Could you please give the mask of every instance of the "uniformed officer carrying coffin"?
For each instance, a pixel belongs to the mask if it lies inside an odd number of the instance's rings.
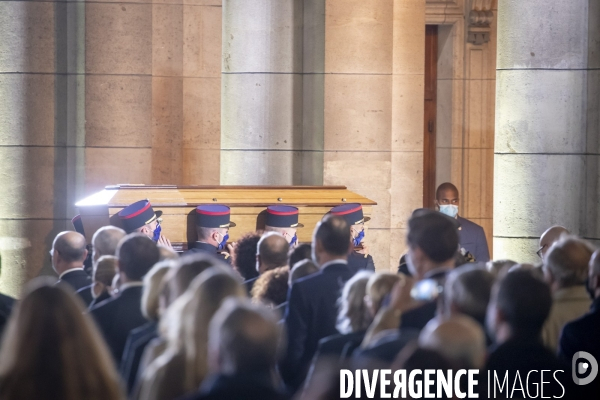
[[[292,206],[282,205],[273,205],[267,207],[266,214],[265,231],[272,231],[280,233],[290,244],[290,247],[296,247],[298,243],[297,236],[297,229],[305,226],[298,222],[299,212],[298,208]]]
[[[361,204],[357,203],[349,203],[337,206],[331,209],[330,213],[344,218],[350,226],[351,239],[353,248],[348,257],[348,266],[354,274],[360,270],[375,270],[374,262],[372,256],[368,254],[368,249],[364,241],[365,233],[363,224],[371,219],[368,217],[364,217]]]
[[[205,252],[213,255],[231,265],[231,258],[227,250],[227,241],[229,237],[229,228],[237,226],[234,222],[230,221],[230,209],[228,206],[215,204],[209,205],[201,205],[196,208],[196,222],[197,240],[192,248],[188,250],[185,254],[192,254],[201,252]]]
[[[171,242],[161,233],[162,229],[160,224],[161,220],[162,211],[154,211],[149,200],[141,200],[131,204],[120,211],[118,215],[123,225],[124,230],[128,233],[136,232],[141,233],[149,237],[159,245],[172,248]]]

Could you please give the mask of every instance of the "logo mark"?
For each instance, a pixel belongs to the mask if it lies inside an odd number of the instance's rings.
[[[592,382],[596,377],[598,373],[598,364],[596,359],[589,353],[582,351],[578,351],[580,352],[575,353],[572,359],[572,377],[575,384],[580,385],[586,385]],[[579,378],[577,374],[581,375],[587,373],[585,372],[590,371],[588,376],[584,378]],[[588,362],[582,362],[578,364],[578,362],[581,358]]]

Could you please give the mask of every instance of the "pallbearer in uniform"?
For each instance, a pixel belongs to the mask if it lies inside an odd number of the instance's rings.
[[[284,205],[273,205],[268,207],[267,206],[266,214],[265,231],[272,231],[280,233],[290,244],[290,247],[296,247],[298,243],[297,236],[297,229],[305,226],[298,222],[299,211],[296,207]]]
[[[348,257],[348,266],[354,274],[360,270],[375,270],[374,262],[372,257],[369,253],[364,238],[365,238],[364,223],[371,219],[368,217],[364,217],[361,204],[355,203],[350,203],[337,206],[331,209],[330,213],[344,218],[350,226],[351,239],[353,248]]]
[[[201,252],[205,252],[213,255],[231,265],[231,258],[227,250],[231,251],[227,246],[229,228],[237,225],[230,220],[230,208],[226,205],[212,204],[210,205],[201,205],[196,208],[196,220],[197,240],[192,248],[188,250],[185,254],[191,254]]]
[[[171,243],[161,232],[160,217],[162,215],[162,211],[154,211],[149,201],[150,200],[140,200],[126,207],[118,213],[124,229],[128,234],[134,232],[142,233],[150,238],[159,245],[172,248]]]

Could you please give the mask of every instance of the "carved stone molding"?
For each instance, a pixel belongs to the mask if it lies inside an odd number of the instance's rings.
[[[481,45],[488,42],[490,38],[490,26],[494,16],[492,10],[493,0],[470,0],[471,4],[469,15],[468,36],[467,41],[476,45]]]

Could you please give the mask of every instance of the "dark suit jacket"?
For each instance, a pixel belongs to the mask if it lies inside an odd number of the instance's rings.
[[[288,342],[285,356],[280,365],[280,371],[285,383],[294,390],[298,389],[306,376],[310,363],[318,345],[319,340],[336,333],[337,302],[344,284],[353,275],[348,266],[342,263],[334,263],[314,274],[300,279],[294,282],[288,293],[288,305],[284,318],[288,334]]]
[[[488,244],[483,228],[467,219],[458,216],[457,219],[460,225],[459,230],[459,236],[460,246],[470,252],[475,258],[477,262],[486,262],[490,260]]]
[[[7,323],[11,313],[14,304],[16,300],[13,298],[4,294],[0,294],[0,337]]]
[[[232,400],[236,399],[253,400],[287,400],[289,397],[277,389],[272,382],[272,380],[268,373],[258,373],[254,374],[248,374],[226,375],[221,374],[213,376],[209,376],[201,386],[200,391],[196,394],[186,397],[185,400]]]
[[[70,271],[63,275],[63,277],[57,281],[56,285],[63,284],[68,284],[74,291],[78,291],[84,287],[91,285],[92,281],[89,275],[82,269],[78,269],[76,270]]]
[[[94,299],[91,292],[91,287],[92,289],[93,284],[89,284],[91,285],[85,286],[83,287],[78,290],[77,289],[77,293],[87,306],[89,307],[92,303]]]
[[[493,370],[502,381],[507,370],[509,386],[511,389],[516,377],[517,370],[522,380],[523,389],[527,385],[526,378],[529,371],[538,370],[529,379],[529,390],[532,395],[536,392],[535,384],[539,385],[541,381],[540,370],[549,370],[553,372],[544,374],[544,382],[550,382],[544,384],[544,396],[561,396],[563,390],[553,377],[554,370],[563,370],[564,372],[555,374],[567,393],[561,398],[571,398],[573,388],[569,364],[563,363],[542,344],[540,340],[518,340],[512,339],[491,349],[484,371],[480,373],[481,378],[479,387],[487,392],[487,371],[491,371],[491,379],[494,379]],[[517,398],[523,392],[517,391],[513,397]],[[497,388],[498,394],[497,398],[507,398],[500,395]]]
[[[373,346],[365,349],[357,348],[353,355],[353,365],[359,368],[368,367],[371,361],[376,361],[384,363],[388,365],[392,363],[400,351],[409,343],[417,339],[419,335],[419,330],[413,329],[401,329],[395,334],[384,338]]]
[[[231,257],[227,257],[218,251],[218,248],[209,244],[197,241],[192,248],[183,253],[182,255],[185,255],[197,253],[207,253],[212,255],[230,265],[231,265]]]
[[[570,364],[574,354],[579,351],[584,351],[589,353],[593,356],[600,362],[600,298],[596,298],[592,304],[590,312],[579,318],[573,321],[568,323],[564,326],[559,339],[559,357]]]
[[[367,258],[362,254],[352,251],[348,257],[348,266],[354,275],[361,270],[375,271],[374,261],[371,255],[367,255]]]
[[[132,330],[127,338],[121,361],[120,373],[127,386],[128,393],[131,393],[135,385],[138,372],[139,365],[146,347],[151,340],[158,337],[157,324],[155,321],[150,321],[143,325]]]
[[[98,304],[91,309],[90,313],[96,321],[110,349],[116,364],[118,366],[121,360],[126,341],[130,331],[148,322],[142,315],[141,308],[142,286],[133,286],[125,289],[116,297],[105,301]]]

